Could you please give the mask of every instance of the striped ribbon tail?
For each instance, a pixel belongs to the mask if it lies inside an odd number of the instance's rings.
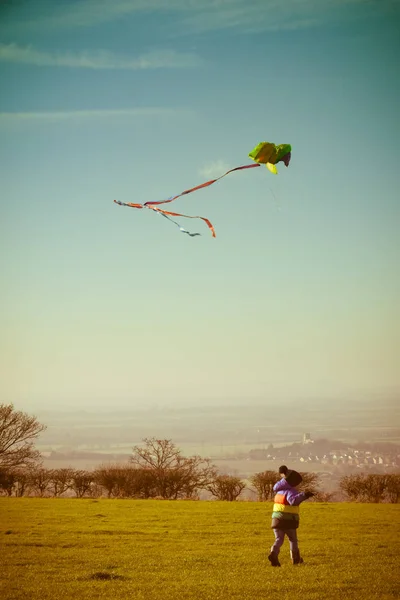
[[[181,193],[165,200],[157,201],[150,201],[143,204],[133,203],[127,203],[115,200],[113,202],[119,205],[140,209],[145,208],[153,210],[175,224],[182,232],[188,234],[191,238],[202,234],[198,233],[192,233],[186,230],[177,222],[170,217],[181,217],[193,219],[199,219],[203,220],[211,231],[212,237],[216,237],[215,229],[209,219],[199,216],[191,216],[164,210],[157,206],[172,202],[178,198],[193,192],[207,187],[218,181],[232,172],[261,167],[259,163],[254,164],[244,165],[229,170],[218,178],[210,180],[204,183],[184,191]]]
[[[145,203],[144,206],[156,206],[171,202],[182,196],[186,195],[193,192],[207,187],[218,181],[229,174],[236,171],[260,167],[261,165],[257,163],[251,164],[237,167],[229,170],[225,173],[219,177],[211,180],[187,190],[166,200],[158,201],[150,201]],[[201,217],[195,217],[198,218],[203,218]]]
[[[175,216],[176,217],[181,217],[193,219],[200,219],[204,221],[210,230],[213,238],[217,237],[216,236],[215,230],[211,222],[207,218],[199,216],[192,216],[186,215],[179,213],[168,211],[161,209],[155,206],[147,206],[151,209],[164,216],[176,224],[181,230],[183,232],[193,237],[196,235],[202,235],[197,233],[193,234],[183,229],[179,224],[169,217]]]
[[[145,207],[141,204],[131,203],[125,203],[114,199],[114,203],[115,203],[121,206],[131,207],[140,209]]]
[[[182,227],[178,222],[172,219],[163,212],[159,210],[159,211],[156,212],[161,216],[173,223],[180,229],[180,231],[190,236],[191,237],[201,236],[201,234],[196,232],[194,233],[190,232]]]

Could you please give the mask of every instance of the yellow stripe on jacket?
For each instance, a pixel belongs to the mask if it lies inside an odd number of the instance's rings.
[[[287,505],[279,503],[275,503],[273,506],[273,512],[281,512],[295,514],[299,514],[299,506],[295,506]]]

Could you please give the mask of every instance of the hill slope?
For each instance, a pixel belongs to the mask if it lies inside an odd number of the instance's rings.
[[[322,504],[302,504],[299,534],[300,547],[305,563],[299,567],[291,565],[287,541],[281,551],[281,568],[272,568],[266,558],[274,536],[270,527],[271,503],[238,503],[176,501],[85,500],[16,498],[0,498],[0,597],[4,600],[30,599],[36,600],[112,598],[118,600],[260,600],[264,598],[326,600],[345,598],[349,600],[395,600],[400,594],[400,534],[400,505]]]

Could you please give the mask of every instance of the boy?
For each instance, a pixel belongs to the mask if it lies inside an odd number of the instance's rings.
[[[299,506],[301,502],[315,495],[311,492],[298,492],[296,488],[302,481],[301,475],[297,472],[293,470],[288,470],[274,487],[275,496],[272,517],[272,526],[275,536],[275,541],[271,549],[268,559],[273,567],[281,566],[278,557],[280,549],[284,541],[285,535],[289,538],[291,558],[293,564],[301,564],[303,560],[300,555],[297,538],[297,529],[299,525]]]

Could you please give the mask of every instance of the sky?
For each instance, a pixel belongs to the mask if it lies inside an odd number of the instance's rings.
[[[125,406],[215,404],[309,398],[346,398],[400,390],[400,243],[399,174],[400,4],[398,0],[92,0],[11,0],[0,3],[0,263],[0,400],[29,411],[38,407],[95,409]],[[180,219],[182,225],[202,235],[191,238],[156,213],[117,206],[112,200],[141,203],[169,197],[236,166],[251,163],[248,154],[259,141],[292,144],[292,159],[288,169],[280,162],[276,176],[263,167],[232,174],[208,188],[176,200],[170,209],[209,218],[217,231],[214,240],[202,220]]]

